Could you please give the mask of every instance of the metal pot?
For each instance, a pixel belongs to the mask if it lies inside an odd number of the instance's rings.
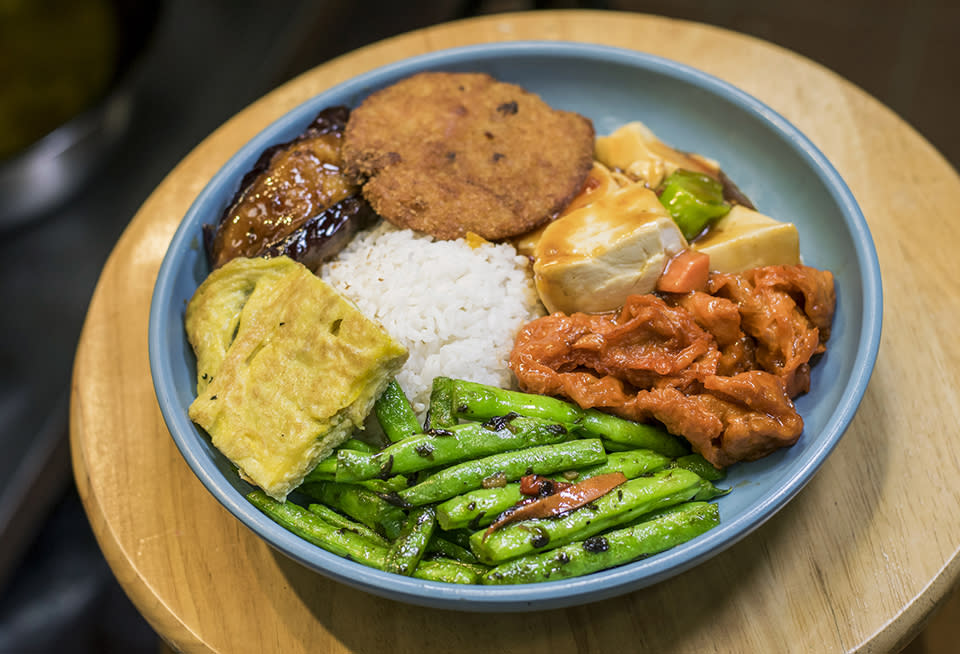
[[[0,230],[23,224],[52,210],[63,203],[86,182],[127,130],[132,112],[134,72],[150,41],[161,12],[161,0],[111,0],[118,32],[117,62],[110,86],[97,102],[14,155],[0,162]]]

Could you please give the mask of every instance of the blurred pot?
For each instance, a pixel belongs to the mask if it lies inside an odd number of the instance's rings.
[[[118,40],[114,72],[107,89],[93,104],[15,154],[0,161],[0,230],[21,225],[54,209],[62,204],[88,180],[127,131],[132,113],[134,72],[148,46],[160,15],[162,0],[109,0],[114,13]]]

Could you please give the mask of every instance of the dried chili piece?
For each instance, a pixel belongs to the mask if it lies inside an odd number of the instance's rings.
[[[489,526],[484,535],[484,539],[498,529],[510,523],[528,519],[554,517],[580,507],[601,497],[626,481],[626,476],[621,472],[613,472],[589,478],[581,482],[569,485],[553,494],[518,505],[513,509],[506,511],[493,523]]]

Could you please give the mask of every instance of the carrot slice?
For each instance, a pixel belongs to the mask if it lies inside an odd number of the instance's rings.
[[[657,284],[657,290],[665,292],[678,293],[686,293],[692,291],[706,289],[709,276],[709,255],[693,250],[685,249],[670,259]]]
[[[570,485],[559,490],[554,494],[519,505],[504,512],[494,523],[489,526],[484,535],[484,539],[498,529],[510,523],[528,519],[552,517],[580,507],[601,497],[626,481],[626,476],[621,472],[613,472],[589,478],[579,483]]]

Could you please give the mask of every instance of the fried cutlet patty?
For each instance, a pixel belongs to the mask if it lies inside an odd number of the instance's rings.
[[[579,114],[552,109],[535,94],[480,73],[420,73],[370,95],[352,112],[344,135],[343,152],[346,173],[364,179],[363,194],[376,212],[398,226],[426,232],[440,239],[454,239],[471,231],[491,241],[522,234],[552,219],[579,191],[593,162],[594,130],[591,121]]]

